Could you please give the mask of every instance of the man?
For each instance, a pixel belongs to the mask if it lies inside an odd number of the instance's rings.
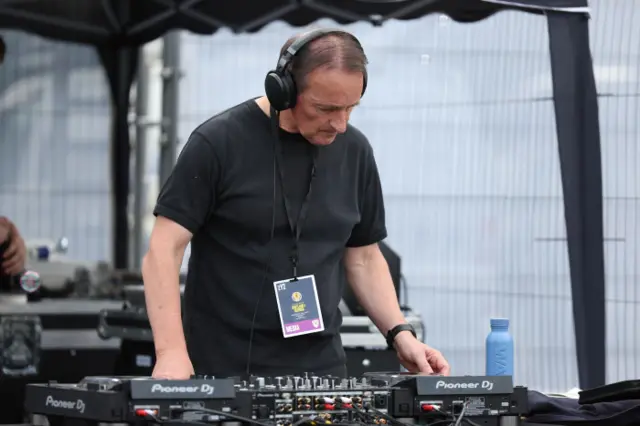
[[[17,228],[10,220],[4,217],[0,217],[0,275],[9,276],[15,276],[21,274],[25,268],[26,252],[26,245]]]
[[[344,257],[347,278],[359,300],[381,332],[395,348],[403,365],[411,371],[449,373],[447,362],[439,352],[418,341],[400,311],[389,270],[377,243],[387,236],[381,186],[371,146],[363,134],[346,123],[366,88],[366,57],[357,39],[344,31],[316,31],[288,41],[282,49],[278,68],[265,79],[266,97],[248,100],[206,121],[193,132],[159,196],[155,212],[157,217],[143,265],[147,309],[153,331],[157,360],[152,376],[176,379],[188,378],[194,373],[221,376],[254,374],[271,375],[299,374],[306,371],[321,375],[346,376],[345,355],[340,338],[340,260]],[[192,242],[185,293],[184,328],[181,319],[178,275],[187,243]]]

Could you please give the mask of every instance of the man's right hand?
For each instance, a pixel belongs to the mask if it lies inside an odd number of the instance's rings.
[[[157,355],[152,377],[158,379],[184,380],[189,379],[194,375],[194,370],[188,354],[183,351],[176,351],[174,352],[165,352]]]

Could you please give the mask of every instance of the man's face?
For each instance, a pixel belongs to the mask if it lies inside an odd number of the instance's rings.
[[[315,145],[329,145],[334,141],[337,134],[345,132],[350,115],[353,109],[360,101],[363,85],[363,75],[359,72],[351,72],[335,69],[319,68],[307,75],[306,87],[299,95],[295,106],[292,110],[292,114],[296,122],[299,132],[310,142]]]

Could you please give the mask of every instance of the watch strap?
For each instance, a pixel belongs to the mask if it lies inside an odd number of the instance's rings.
[[[413,326],[409,324],[405,323],[397,325],[390,330],[387,334],[386,339],[387,344],[389,348],[393,348],[393,345],[396,337],[399,333],[405,331],[409,331],[417,339],[417,335]]]

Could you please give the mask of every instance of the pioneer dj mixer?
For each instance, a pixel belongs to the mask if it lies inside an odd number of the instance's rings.
[[[250,400],[250,412],[244,413],[255,419],[267,420],[272,419],[276,425],[285,426],[308,419],[314,419],[323,423],[347,423],[359,418],[366,408],[373,407],[385,414],[390,394],[390,388],[383,386],[374,386],[365,378],[340,379],[329,377],[319,377],[307,375],[303,377],[295,377],[256,378],[239,386],[237,392],[239,398]],[[384,419],[378,415],[371,418],[381,423],[385,423]]]

